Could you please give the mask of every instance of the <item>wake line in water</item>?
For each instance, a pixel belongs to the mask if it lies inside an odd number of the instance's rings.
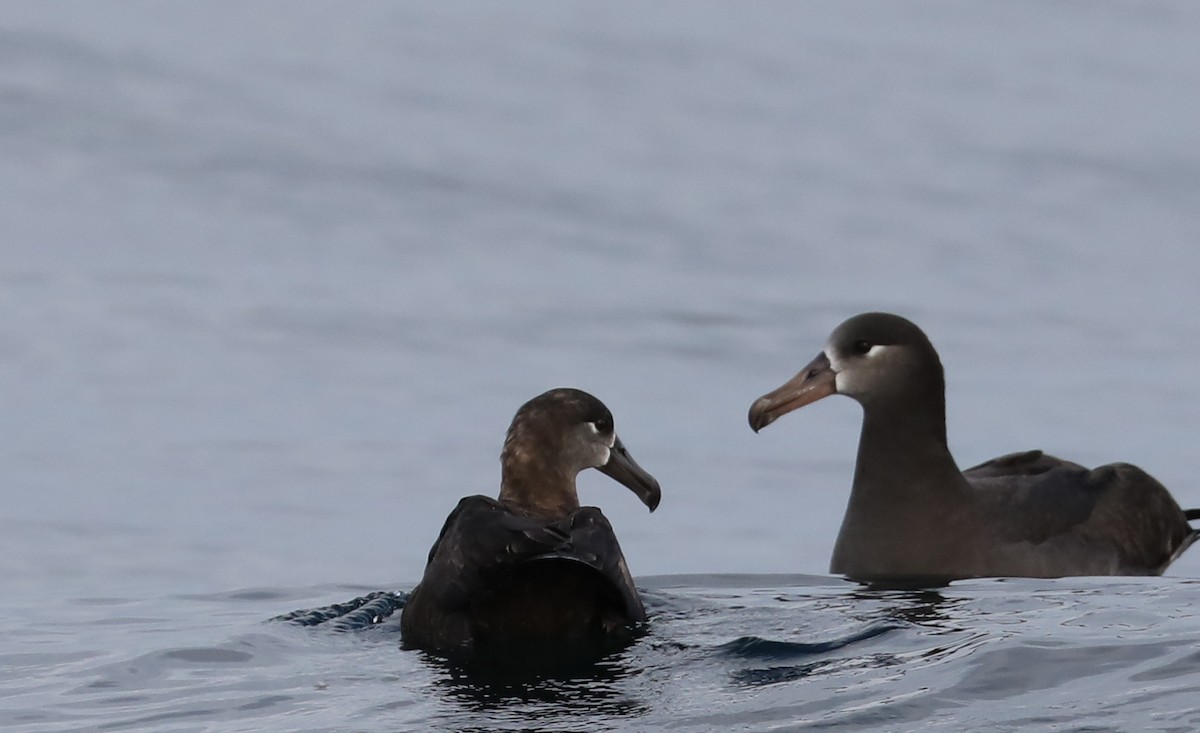
[[[284,622],[304,626],[326,625],[324,627],[337,632],[355,631],[373,627],[380,624],[404,607],[409,594],[386,591],[376,591],[347,602],[313,609],[301,609],[268,619],[273,622]]]

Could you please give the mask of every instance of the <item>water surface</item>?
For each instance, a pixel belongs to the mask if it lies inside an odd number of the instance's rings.
[[[1197,277],[1200,273],[1200,11],[1190,3],[1126,4],[579,4],[496,6],[484,3],[140,2],[5,3],[0,15],[0,446],[6,495],[0,514],[1,715],[14,730],[112,729],[181,730],[478,727],[749,729],[836,724],[849,728],[1194,728],[1192,583],[1200,553],[1185,556],[1163,581],[980,582],[951,587],[925,621],[889,609],[912,599],[864,595],[824,574],[850,484],[860,413],[850,400],[824,400],[754,436],[744,422],[748,404],[811,359],[836,323],[867,308],[899,311],[926,327],[947,366],[950,445],[963,465],[1035,447],[1087,464],[1129,460],[1156,475],[1188,506],[1200,506],[1191,450],[1200,409]],[[455,682],[381,630],[351,636],[265,625],[275,614],[414,584],[442,520],[463,494],[495,492],[502,432],[522,401],[560,384],[588,389],[609,404],[624,442],[665,489],[655,514],[595,471],[580,477],[583,500],[603,507],[660,614],[654,633],[595,685],[594,716],[569,684],[562,701],[465,703]],[[788,652],[849,639],[837,650]]]

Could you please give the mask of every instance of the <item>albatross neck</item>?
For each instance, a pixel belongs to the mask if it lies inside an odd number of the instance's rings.
[[[864,406],[864,417],[858,450],[851,500],[852,505],[858,501],[884,502],[891,507],[897,502],[946,501],[967,490],[968,486],[947,445],[943,390],[938,389],[935,394],[904,404],[895,404]]]
[[[969,520],[975,513],[969,486],[946,446],[944,413],[939,409],[922,412],[865,410],[854,479],[846,511],[831,560],[831,571],[862,579],[883,577],[955,575],[956,551],[970,549]]]
[[[499,500],[503,504],[522,513],[550,520],[565,518],[580,508],[575,476],[572,472],[553,469],[549,467],[533,465],[530,461],[514,460],[504,462]]]

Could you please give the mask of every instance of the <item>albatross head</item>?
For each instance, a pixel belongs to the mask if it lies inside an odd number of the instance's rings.
[[[775,390],[757,399],[749,410],[750,427],[757,432],[785,414],[832,394],[851,396],[868,410],[880,405],[899,406],[914,400],[929,400],[935,396],[930,405],[944,402],[944,378],[940,361],[928,338],[915,324],[899,316],[886,313],[866,313],[849,318],[830,334],[824,350],[791,379]]]
[[[518,410],[509,429],[502,454],[502,482],[500,500],[540,514],[560,514],[579,507],[574,477],[586,468],[596,468],[628,488],[653,512],[662,498],[659,483],[633,459],[616,433],[611,413],[601,401],[586,392],[570,388],[559,388],[548,391],[529,401]]]

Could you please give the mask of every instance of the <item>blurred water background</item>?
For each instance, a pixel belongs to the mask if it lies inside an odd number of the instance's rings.
[[[754,436],[744,421],[749,403],[809,361],[835,324],[861,310],[895,310],[925,327],[947,366],[950,445],[964,467],[1008,451],[1041,448],[1086,464],[1130,460],[1160,478],[1185,506],[1200,506],[1193,468],[1200,351],[1200,7],[1185,3],[489,3],[129,2],[9,2],[0,7],[0,521],[0,717],[7,730],[515,729],[756,730],[834,724],[853,730],[988,726],[998,729],[1194,729],[1200,722],[1196,660],[1199,551],[1183,558],[1163,581],[976,581],[928,595],[868,594],[824,575],[850,482],[861,412],[849,399],[827,399]],[[656,514],[595,471],[581,477],[581,495],[608,514],[659,619],[652,634],[601,678],[518,696],[465,688],[430,660],[396,650],[394,634],[338,635],[262,623],[276,613],[415,583],[443,518],[463,494],[496,492],[501,437],[516,407],[543,389],[583,387],[609,404],[624,442],[665,489]]]

